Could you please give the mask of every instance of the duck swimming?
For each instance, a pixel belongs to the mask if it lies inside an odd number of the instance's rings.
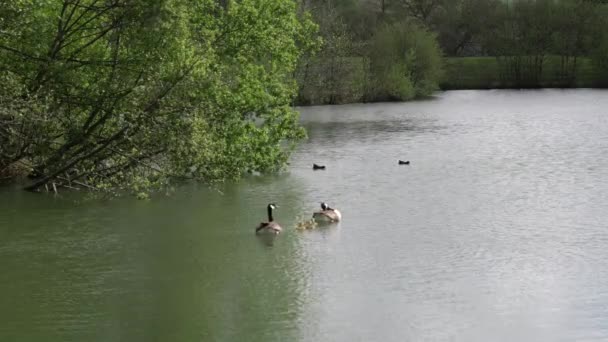
[[[398,162],[399,165],[409,165],[410,163],[409,159],[408,161],[404,161],[400,160]]]
[[[276,204],[270,203],[267,207],[268,218],[268,222],[262,222],[257,226],[255,230],[256,234],[261,233],[266,233],[279,234],[282,230],[281,226],[276,222],[274,220],[272,215],[272,211],[277,208]]]
[[[341,220],[341,214],[339,210],[329,207],[326,202],[322,202],[321,205],[321,211],[318,211],[313,213],[313,217],[316,221],[325,222],[337,222]]]
[[[326,167],[324,165],[320,165],[316,164],[313,163],[313,170],[325,170]]]

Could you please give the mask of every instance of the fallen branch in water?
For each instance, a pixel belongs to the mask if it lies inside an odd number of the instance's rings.
[[[62,177],[57,177],[57,179],[63,180],[80,186],[94,191],[98,191],[98,189],[92,186],[82,182],[74,180],[70,180],[66,178]],[[62,186],[74,189],[81,190],[79,189],[71,186],[67,186],[62,184]]]

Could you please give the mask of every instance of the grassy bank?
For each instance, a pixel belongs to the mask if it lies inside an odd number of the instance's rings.
[[[590,58],[564,59],[559,56],[548,56],[543,58],[542,65],[532,57],[523,57],[518,59],[503,57],[475,57],[445,58],[444,67],[445,71],[444,78],[440,85],[441,89],[479,89],[502,88],[541,88],[570,87],[574,88],[581,87],[604,87],[608,85],[608,78],[595,69]]]

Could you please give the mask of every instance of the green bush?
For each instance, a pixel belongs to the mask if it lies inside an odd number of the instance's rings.
[[[431,95],[433,91],[437,89],[442,73],[442,62],[441,53],[434,34],[410,21],[385,25],[377,31],[370,43],[370,70],[371,86],[368,90],[367,96],[368,100],[407,100],[418,97]]]

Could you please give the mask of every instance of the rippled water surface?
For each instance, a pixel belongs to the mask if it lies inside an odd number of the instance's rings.
[[[278,176],[252,176],[240,183],[213,190],[191,187],[173,196],[144,201],[130,200],[74,202],[72,196],[40,196],[7,189],[0,189],[0,341],[607,341],[608,335],[608,92],[596,90],[542,91],[460,91],[441,93],[434,99],[403,104],[376,104],[301,108],[303,124],[309,129],[309,138],[293,155],[289,172]],[[297,221],[315,211],[322,200],[342,210],[344,219],[339,225],[304,232],[293,229]],[[255,238],[252,228],[265,217],[265,205],[272,200],[280,205],[275,216],[286,231],[274,240]],[[328,166],[326,171],[311,171],[313,161]],[[410,166],[397,166],[397,159],[411,160]]]

